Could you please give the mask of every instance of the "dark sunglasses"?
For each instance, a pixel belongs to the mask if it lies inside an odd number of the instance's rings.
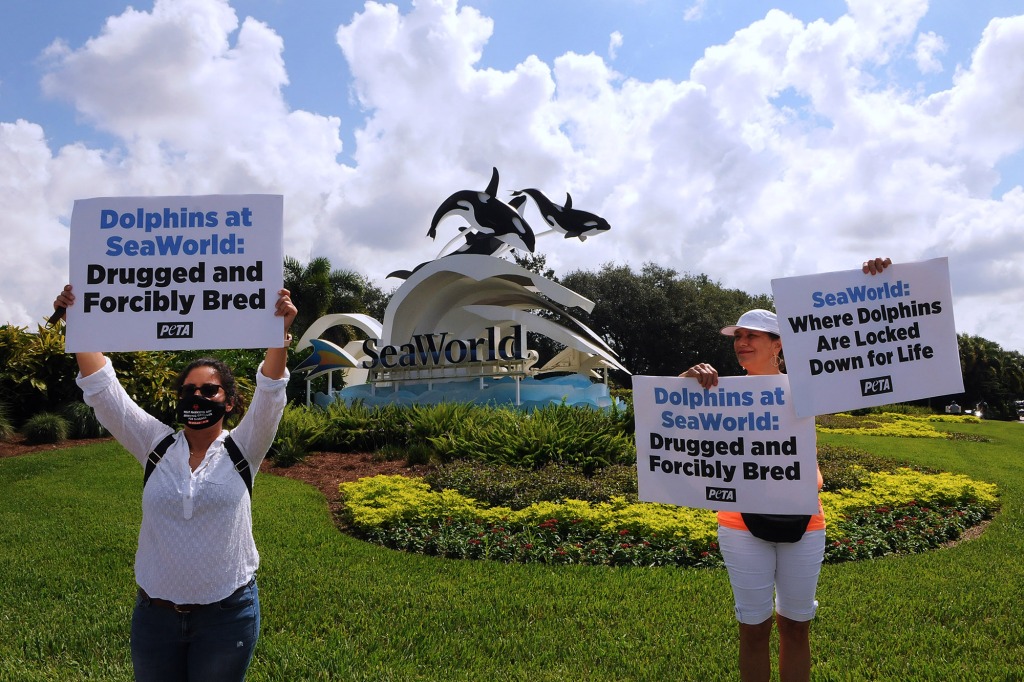
[[[212,383],[205,383],[199,386],[192,384],[184,384],[178,394],[182,397],[189,397],[194,395],[197,389],[204,398],[214,398],[220,391],[223,386]]]

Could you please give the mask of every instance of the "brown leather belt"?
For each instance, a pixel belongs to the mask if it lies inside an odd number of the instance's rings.
[[[152,605],[173,610],[179,613],[190,613],[209,605],[201,604],[178,604],[164,599],[151,597],[140,587],[138,590],[141,596]]]

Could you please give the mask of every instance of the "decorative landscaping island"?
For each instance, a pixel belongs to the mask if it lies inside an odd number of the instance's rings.
[[[711,511],[637,501],[635,465],[613,464],[586,467],[552,460],[534,468],[465,457],[404,472],[393,463],[390,473],[368,476],[341,483],[336,511],[340,527],[355,536],[393,549],[452,558],[563,564],[710,567],[722,565],[717,546],[715,514]],[[828,527],[825,560],[830,563],[920,552],[958,541],[992,517],[999,505],[995,486],[963,475],[902,466],[895,461],[850,448],[820,445],[818,458],[825,482],[821,497]],[[863,416],[837,415],[819,419],[819,429],[921,438],[964,438],[935,429],[939,422],[973,418],[913,417],[899,413]]]

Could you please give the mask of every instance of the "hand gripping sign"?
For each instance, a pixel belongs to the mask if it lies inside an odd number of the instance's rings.
[[[76,300],[67,312],[66,352],[160,350],[276,347],[283,343],[282,319],[273,316],[277,293],[283,282],[283,198],[279,195],[212,195],[208,196],[95,198],[75,201],[71,222],[70,279]]]
[[[861,269],[771,280],[787,368],[793,388],[795,410],[801,417],[964,392],[954,320],[947,259],[940,258],[916,263],[895,264],[876,276],[865,275]]]
[[[639,495],[641,500],[725,511],[789,514],[814,514],[818,511],[816,441],[813,418],[798,418],[793,410],[788,379],[785,375],[721,378],[717,387],[704,390],[694,378],[638,376],[632,379],[636,430]]]

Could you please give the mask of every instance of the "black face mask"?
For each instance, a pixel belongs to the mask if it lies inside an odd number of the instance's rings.
[[[179,399],[177,410],[177,414],[180,421],[192,429],[201,430],[215,425],[223,418],[226,412],[226,407],[225,403],[215,401],[199,396],[191,396]]]

